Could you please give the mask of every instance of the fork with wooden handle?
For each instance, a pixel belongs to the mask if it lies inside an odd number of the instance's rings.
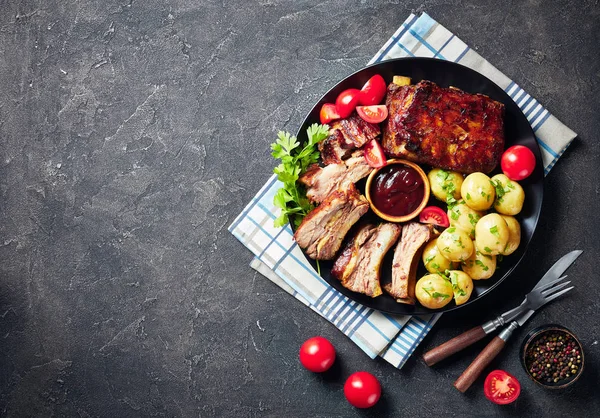
[[[466,332],[429,351],[422,356],[427,366],[431,366],[480,340],[505,324],[509,323],[523,313],[532,308],[528,304],[527,296],[520,306],[510,310],[493,320],[489,321]],[[568,253],[559,259],[545,274],[535,286],[534,290],[541,288],[546,289],[564,278],[556,280],[577,258],[583,252],[579,250],[575,250]]]
[[[529,310],[522,314],[489,343],[454,383],[454,386],[461,392],[465,392],[479,376],[481,373],[501,351],[512,334],[517,327],[521,326],[532,316],[536,309],[557,298],[563,295],[575,287],[573,286],[564,289],[570,282],[560,282],[564,277],[541,288],[535,289],[526,296],[526,304],[529,304]]]

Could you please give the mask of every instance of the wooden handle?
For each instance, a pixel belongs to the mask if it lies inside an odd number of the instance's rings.
[[[487,335],[481,326],[477,326],[444,343],[439,346],[434,348],[423,355],[423,359],[428,366],[432,366],[442,360],[458,352],[483,338]]]
[[[496,336],[475,359],[454,383],[454,387],[463,393],[467,390],[483,371],[505,346],[505,341],[497,336]]]

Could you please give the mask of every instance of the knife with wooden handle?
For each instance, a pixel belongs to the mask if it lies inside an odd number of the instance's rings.
[[[456,337],[427,352],[423,355],[423,359],[428,366],[432,366],[442,360],[458,352],[480,340],[502,326],[512,321],[528,309],[527,302],[527,297],[521,305],[504,313],[493,320],[489,321],[482,325],[471,329]],[[540,280],[533,289],[534,290],[544,285],[557,278],[573,263],[582,252],[581,250],[574,250],[561,257],[546,273]]]

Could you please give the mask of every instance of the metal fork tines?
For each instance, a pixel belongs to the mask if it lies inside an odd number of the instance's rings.
[[[526,303],[528,309],[535,310],[545,304],[563,295],[574,288],[574,285],[565,289],[571,282],[569,281],[562,281],[568,277],[564,276],[531,291],[526,297]]]

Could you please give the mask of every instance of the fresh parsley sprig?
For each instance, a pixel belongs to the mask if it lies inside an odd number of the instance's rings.
[[[312,164],[317,162],[320,154],[317,148],[317,144],[328,136],[329,125],[312,124],[307,130],[307,136],[308,140],[303,148],[296,137],[287,132],[279,131],[277,141],[271,145],[272,156],[282,161],[274,170],[278,180],[284,184],[275,194],[273,202],[276,207],[281,209],[281,214],[274,222],[274,227],[281,227],[288,223],[290,215],[294,216],[295,225],[298,226],[302,220],[314,207],[307,198],[304,188],[297,184],[298,177]]]

